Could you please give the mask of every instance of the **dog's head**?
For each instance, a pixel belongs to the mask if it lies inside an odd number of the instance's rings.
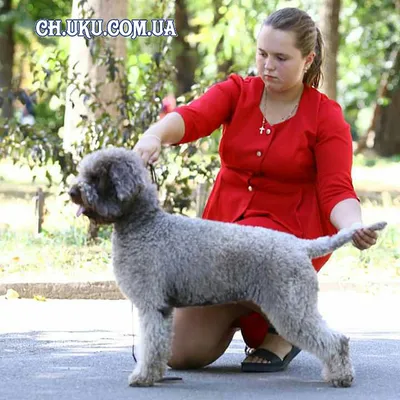
[[[114,223],[124,215],[126,211],[130,208],[145,186],[149,184],[148,179],[148,173],[140,157],[135,153],[126,149],[120,148],[110,148],[96,151],[84,157],[78,167],[79,174],[76,181],[69,190],[69,195],[72,201],[79,206],[77,214],[78,216],[82,214],[100,224],[105,224]]]

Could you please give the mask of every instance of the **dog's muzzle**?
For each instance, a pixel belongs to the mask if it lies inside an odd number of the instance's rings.
[[[82,199],[80,190],[78,186],[76,185],[74,185],[69,191],[68,193],[70,197],[73,202],[79,204],[79,203]]]
[[[83,213],[84,213],[85,209],[82,204],[83,204],[81,192],[78,186],[76,185],[74,185],[69,191],[68,193],[71,199],[75,204],[79,205],[79,207],[76,215],[79,216]]]

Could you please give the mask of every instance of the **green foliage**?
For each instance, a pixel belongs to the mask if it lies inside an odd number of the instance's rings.
[[[140,53],[132,55],[126,60],[116,59],[104,36],[87,41],[94,64],[107,67],[107,79],[94,87],[89,76],[82,77],[76,69],[68,76],[68,57],[64,49],[55,51],[49,47],[49,52],[34,53],[30,55],[31,60],[30,67],[33,78],[31,99],[37,102],[36,110],[38,114],[35,125],[22,125],[16,118],[6,121],[0,119],[0,152],[3,157],[9,157],[15,161],[26,160],[31,167],[58,164],[62,175],[62,187],[68,186],[70,175],[76,175],[77,163],[88,153],[111,145],[132,148],[142,133],[149,125],[157,120],[161,110],[161,100],[171,89],[174,70],[169,54],[171,43],[171,38],[149,39],[140,39],[146,44]],[[192,193],[195,188],[195,179],[213,180],[212,173],[217,163],[216,157],[197,157],[197,161],[191,158],[199,150],[195,144],[171,149],[164,152],[156,174],[163,194],[165,208],[171,212],[182,212],[191,208]],[[66,149],[62,131],[67,89],[78,94],[83,99],[87,112],[82,115],[78,126],[82,128],[83,134],[79,141]],[[110,115],[109,104],[103,100],[101,94],[103,87],[112,82],[118,86],[118,93],[112,100],[118,111],[117,115]],[[158,15],[167,16],[171,1],[151,8],[149,18]],[[8,95],[15,101],[23,99],[19,93],[25,93],[20,89],[16,89]],[[171,174],[169,165],[180,163],[182,168]],[[202,90],[200,85],[186,98],[193,98],[198,90]],[[49,171],[47,177],[52,184],[52,177]],[[84,16],[90,18],[90,12]]]
[[[15,41],[28,49],[31,45],[32,39],[37,35],[34,35],[34,28],[37,20],[42,19],[59,19],[68,17],[71,12],[72,1],[56,0],[18,0],[13,2],[13,7],[11,11],[1,16],[0,21],[0,32],[1,30],[1,26],[7,24],[12,24],[14,28]],[[57,44],[56,40],[53,38],[37,38],[42,44]]]
[[[346,116],[358,133],[363,134],[368,126],[370,119],[371,112],[365,113],[368,108],[373,108],[376,102],[386,101],[383,99],[377,99],[377,93],[382,75],[392,72],[398,75],[400,71],[395,71],[390,60],[392,52],[399,49],[400,37],[400,19],[393,0],[345,0],[342,6],[340,31],[341,35],[341,44],[338,61],[340,77],[338,84],[339,101],[344,105]]]
[[[71,14],[72,1],[58,0],[20,0],[16,2],[16,10],[22,14],[27,18],[34,22],[40,19],[59,19],[67,17]],[[31,25],[28,26],[31,28]]]
[[[193,31],[187,39],[192,46],[197,48],[201,60],[197,73],[197,80],[208,79],[212,80],[225,78],[218,75],[217,67],[228,60],[232,61],[231,71],[244,74],[248,73],[254,63],[255,53],[255,38],[263,17],[276,8],[280,1],[267,2],[260,0],[208,0],[204,1],[194,0],[189,2],[191,15],[190,25]]]
[[[127,60],[116,60],[103,38],[88,41],[95,62],[108,68],[108,80],[93,89],[88,78],[81,83],[76,74],[68,79],[67,47],[64,39],[45,39],[46,47],[41,47],[31,55],[28,51],[20,56],[20,60],[30,60],[33,81],[30,94],[35,103],[36,121],[35,126],[22,126],[16,118],[9,121],[0,120],[0,157],[10,157],[16,162],[26,159],[30,166],[38,165],[59,164],[62,174],[62,183],[67,184],[70,176],[76,173],[76,163],[88,152],[110,145],[132,148],[145,129],[157,120],[161,109],[161,98],[174,90],[173,41],[163,38],[143,38],[128,41]],[[255,40],[262,20],[275,9],[288,6],[305,8],[316,20],[323,0],[279,1],[267,2],[260,0],[186,0],[189,13],[189,23],[191,30],[186,39],[200,56],[195,76],[196,84],[177,100],[179,104],[187,103],[215,82],[226,78],[226,72],[235,72],[245,75],[254,67]],[[395,12],[393,0],[345,0],[342,6],[340,30],[342,35],[339,57],[339,101],[344,106],[346,117],[352,125],[354,137],[368,124],[381,76],[393,67],[386,62],[400,40],[399,18]],[[165,149],[156,169],[165,208],[173,212],[184,212],[189,210],[196,184],[203,182],[211,183],[219,164],[217,155],[220,130],[209,137],[191,144]],[[71,3],[60,0],[19,0],[9,16],[17,26],[17,39],[29,46],[39,40],[32,33],[34,21],[44,17],[54,19],[69,16]],[[88,113],[82,116],[81,126],[85,133],[82,141],[72,149],[64,148],[63,133],[66,88],[73,85],[85,101]],[[154,2],[132,0],[128,18],[173,17],[174,1]],[[114,102],[118,105],[118,117],[111,116],[99,96],[103,84],[115,82],[121,90]],[[21,91],[18,85],[9,96],[14,102],[22,101]],[[218,68],[228,60],[230,68],[221,74]]]
[[[374,167],[380,167],[396,165],[400,165],[400,155],[398,155],[390,157],[381,158],[373,157],[368,157],[362,154],[359,154],[354,157],[354,160],[353,165],[357,166]]]
[[[22,160],[32,168],[38,165],[45,165],[58,162],[62,169],[66,167],[68,155],[64,153],[62,139],[59,135],[59,129],[63,124],[65,105],[65,90],[60,86],[60,82],[65,82],[65,76],[67,69],[67,58],[60,50],[54,54],[53,48],[41,54],[34,52],[30,54],[30,66],[33,77],[32,92],[29,99],[32,103],[37,103],[35,109],[36,121],[34,126],[22,124],[19,120],[17,115],[8,121],[0,116],[0,156],[5,157],[10,157],[16,164]],[[25,104],[27,94],[23,89],[17,88],[7,94],[12,101]],[[51,184],[51,174],[47,173],[48,179]],[[43,64],[43,59],[47,60]]]

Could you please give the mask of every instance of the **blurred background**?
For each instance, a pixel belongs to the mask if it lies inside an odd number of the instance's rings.
[[[110,278],[110,228],[92,227],[85,218],[75,218],[76,208],[69,203],[65,191],[76,171],[76,165],[86,153],[108,145],[132,147],[146,128],[180,104],[189,102],[215,82],[224,79],[232,72],[244,75],[255,73],[255,38],[264,18],[274,10],[284,7],[299,7],[308,12],[321,28],[326,43],[325,78],[321,90],[341,104],[347,121],[351,124],[354,143],[354,183],[363,206],[365,222],[387,219],[390,225],[373,249],[363,253],[350,246],[340,249],[320,273],[320,279],[340,281],[400,281],[400,0],[320,0],[316,1],[204,0],[151,1],[139,0],[54,0],[0,0],[0,280],[70,280]],[[156,168],[162,205],[167,211],[193,216],[200,216],[208,192],[219,166],[218,145],[221,132],[217,131],[208,138],[176,148],[165,148]],[[39,37],[34,30],[38,19],[60,19],[64,27],[66,18],[139,19],[172,18],[178,37],[151,37],[125,38]]]

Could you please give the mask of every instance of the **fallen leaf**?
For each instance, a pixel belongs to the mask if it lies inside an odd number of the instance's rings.
[[[5,298],[8,300],[15,299],[19,299],[20,297],[19,293],[16,291],[12,289],[8,289],[6,293]]]
[[[32,298],[36,301],[40,301],[45,302],[47,300],[46,297],[40,295],[36,295]]]

